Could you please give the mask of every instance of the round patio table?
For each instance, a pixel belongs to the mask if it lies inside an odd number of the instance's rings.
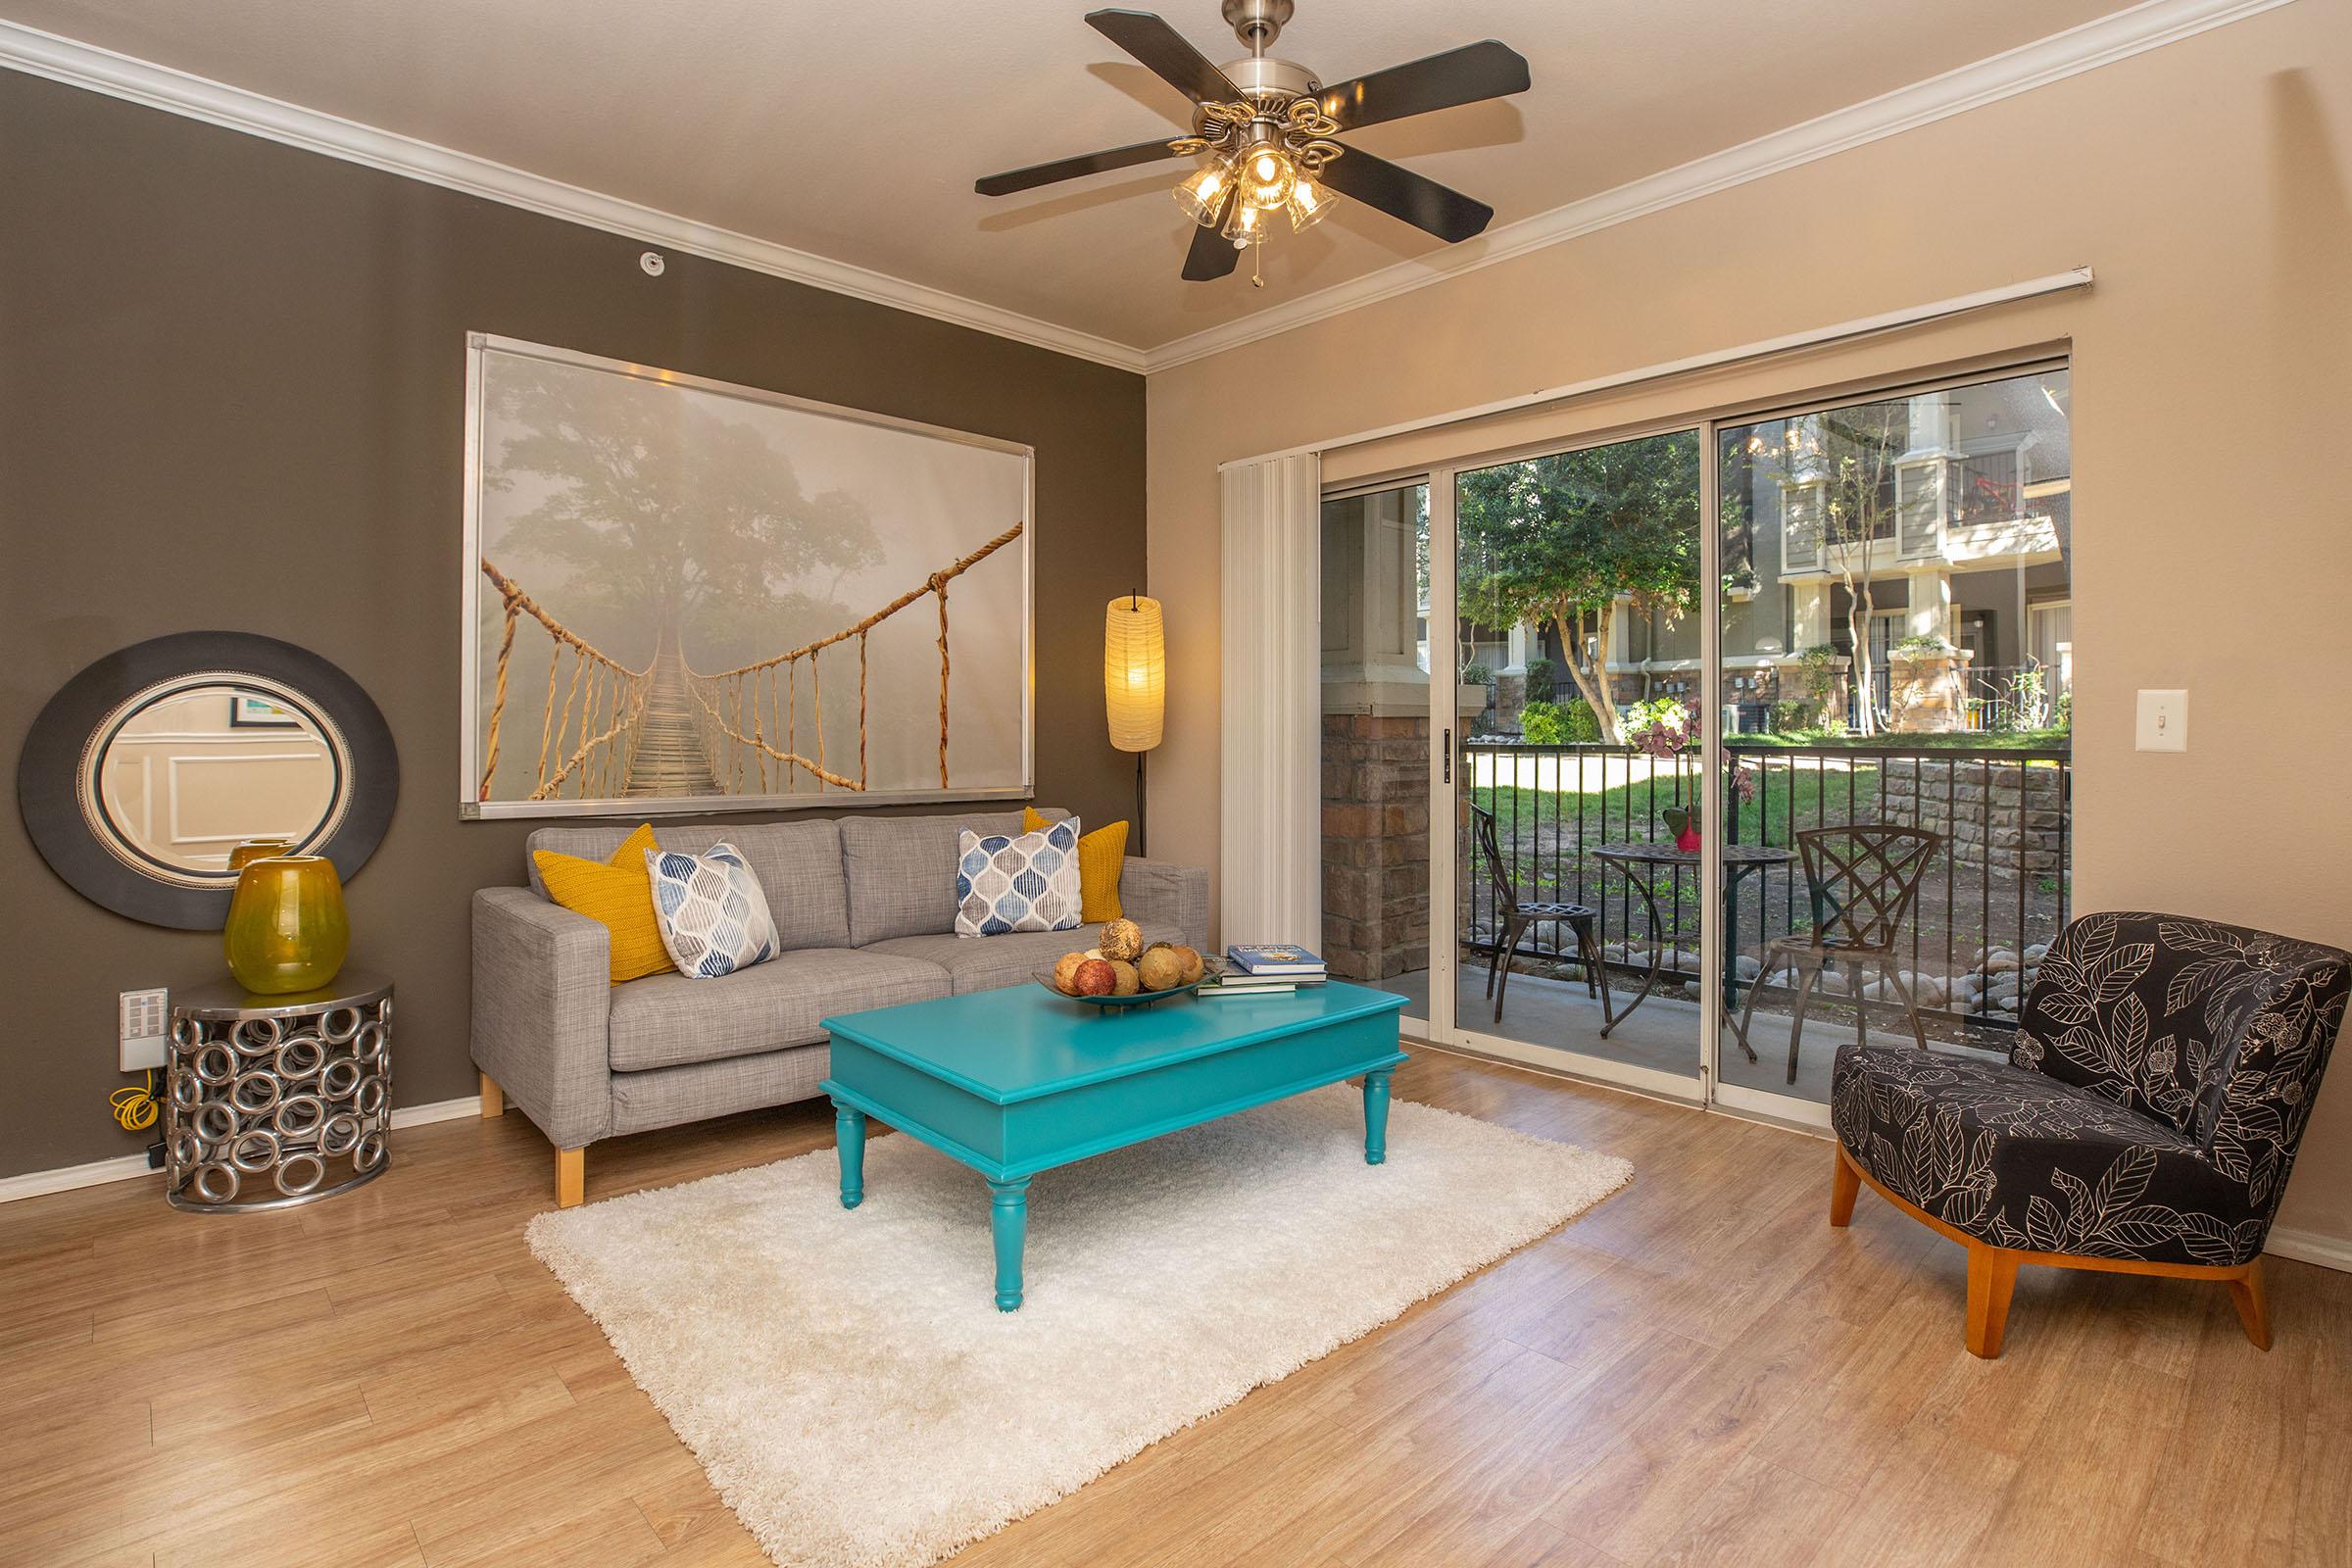
[[[1686,867],[1696,873],[1702,857],[1712,852],[1703,842],[1698,850],[1683,851],[1670,842],[1604,843],[1592,852],[1595,859],[1618,870],[1642,896],[1647,911],[1651,941],[1650,962],[1641,991],[1599,1031],[1603,1039],[1652,993],[1661,972],[1665,945],[1671,938],[1647,876],[1635,874],[1638,869],[1664,867],[1677,878]],[[1768,867],[1788,864],[1794,858],[1789,850],[1759,845],[1732,844],[1715,847],[1724,870],[1722,896],[1726,931],[1736,930],[1737,889],[1745,878]],[[1737,1017],[1737,969],[1733,943],[1724,942],[1722,999],[1727,1014]],[[1751,1061],[1756,1055],[1735,1027],[1734,1037]],[[1607,900],[1600,900],[1605,936]]]

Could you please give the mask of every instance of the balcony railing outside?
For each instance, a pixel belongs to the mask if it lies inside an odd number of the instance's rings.
[[[2051,941],[2070,915],[2071,754],[2067,749],[1731,746],[1725,749],[1757,785],[1731,831],[1732,840],[1793,848],[1796,830],[1884,820],[1928,826],[1945,834],[1899,945],[1905,969],[1937,978],[1943,1001],[1922,1011],[1946,1039],[1998,1038],[2015,1028],[2015,1007],[1998,977],[2030,967],[2029,949]],[[1575,902],[1600,910],[1605,947],[1649,939],[1644,905],[1626,877],[1591,856],[1603,843],[1666,839],[1663,809],[1697,798],[1701,762],[1694,753],[1664,760],[1594,743],[1547,746],[1480,740],[1468,747],[1470,801],[1493,811],[1520,898]],[[1738,889],[1730,951],[1753,958],[1768,939],[1810,929],[1811,906],[1800,864],[1794,860],[1754,873]],[[1696,878],[1660,873],[1651,886],[1674,933],[1670,955],[1696,952]],[[1481,867],[1469,877],[1464,947],[1485,957],[1495,940],[1491,883]],[[1550,929],[1538,926],[1516,952],[1524,959],[1561,959]],[[1700,979],[1672,958],[1676,978]],[[1646,967],[1644,960],[1619,959],[1631,971]]]

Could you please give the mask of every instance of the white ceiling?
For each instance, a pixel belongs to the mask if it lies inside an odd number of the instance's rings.
[[[1186,129],[1186,101],[1082,23],[1086,0],[0,0],[0,16],[30,26],[737,232],[870,270],[1145,351],[1444,248],[1421,232],[1351,202],[1305,236],[1275,235],[1258,291],[1244,269],[1218,283],[1184,283],[1177,274],[1190,231],[1166,193],[1185,165],[1147,166],[994,201],[971,191],[980,174]],[[1301,0],[1275,52],[1333,81],[1493,35],[1530,59],[1534,88],[1515,98],[1367,129],[1349,140],[1492,204],[1499,227],[2123,9],[2104,0],[1489,0],[1473,7],[1412,0]],[[1129,0],[1157,10],[1214,61],[1244,54],[1209,0]]]

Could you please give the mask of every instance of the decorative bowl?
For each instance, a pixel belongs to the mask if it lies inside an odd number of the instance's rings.
[[[1202,982],[1220,972],[1213,964],[1204,964],[1202,979],[1172,988],[1150,992],[1141,991],[1127,995],[1074,995],[1062,991],[1054,984],[1051,968],[1032,971],[1035,981],[1053,995],[1063,1000],[1099,1007],[1115,1008],[1133,1006],[1195,995]]]

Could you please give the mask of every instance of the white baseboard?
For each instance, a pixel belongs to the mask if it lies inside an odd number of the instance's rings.
[[[0,1178],[0,1203],[33,1197],[141,1177],[161,1175],[149,1166],[144,1152],[80,1165]],[[409,1106],[396,1106],[390,1119],[394,1129],[477,1115],[479,1111],[478,1096]]]
[[[0,1179],[0,1202],[159,1174],[149,1168],[143,1153]],[[2266,1251],[2278,1256],[2352,1274],[2352,1240],[2307,1231],[2274,1228],[2267,1239]],[[395,1129],[479,1115],[479,1099],[474,1095],[457,1099],[395,1108],[390,1121]]]
[[[2332,1237],[2313,1232],[2273,1227],[2267,1238],[2265,1250],[2267,1253],[2352,1274],[2352,1239]]]

